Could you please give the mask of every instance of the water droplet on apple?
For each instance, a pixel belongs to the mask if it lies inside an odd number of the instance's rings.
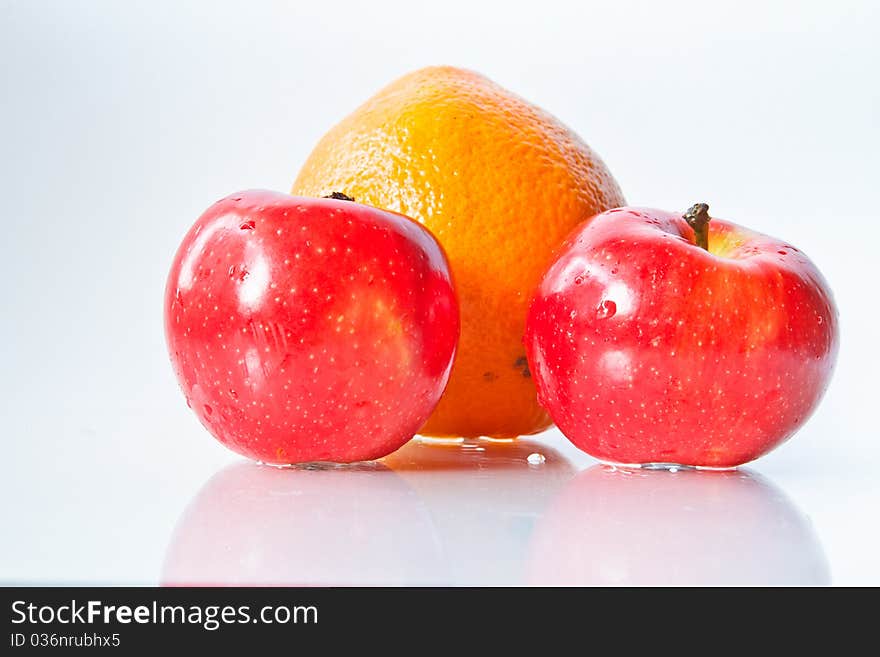
[[[821,316],[817,316],[817,321],[820,326],[823,322],[823,318]]]
[[[596,312],[597,319],[606,319],[614,316],[617,310],[615,302],[610,300],[603,300],[598,306]]]
[[[236,391],[235,390],[230,388],[228,391],[229,395],[234,399],[238,399],[238,395]]]
[[[213,410],[211,406],[206,404],[204,406],[205,413],[209,416],[213,415]]]
[[[576,276],[574,280],[575,285],[580,285],[582,284],[584,280],[583,276]]]
[[[542,465],[547,460],[543,454],[535,452],[528,455],[526,461],[531,465]]]
[[[255,227],[255,221],[253,220],[247,220],[240,224],[239,228],[242,230],[253,230]]]

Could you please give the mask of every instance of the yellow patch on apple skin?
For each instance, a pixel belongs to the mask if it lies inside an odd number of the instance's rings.
[[[338,322],[338,330],[348,333],[354,342],[364,345],[364,350],[370,350],[378,361],[389,367],[395,367],[400,373],[407,373],[413,365],[415,358],[410,337],[407,333],[404,315],[397,309],[397,302],[378,290],[368,289],[352,296],[344,309],[339,309],[338,314],[344,317],[343,322]]]
[[[726,461],[729,456],[728,451],[726,447],[710,447],[705,450],[702,462],[706,465],[711,467]]]
[[[393,307],[387,305],[382,298],[375,299],[375,306],[374,317],[379,325],[386,324],[387,328],[387,334],[391,337],[399,336],[403,334],[403,324],[399,316],[393,313]]]
[[[750,236],[749,234],[735,230],[730,229],[724,230],[712,230],[712,225],[710,222],[709,229],[708,248],[709,252],[718,257],[735,258],[739,249],[744,245]]]
[[[380,331],[380,335],[384,333],[380,339],[382,352],[381,356],[386,363],[397,363],[399,372],[408,372],[413,362],[413,356],[410,343],[405,331],[403,319],[399,313],[394,308],[394,304],[389,305],[381,298],[376,300],[374,317],[376,322],[376,326]]]

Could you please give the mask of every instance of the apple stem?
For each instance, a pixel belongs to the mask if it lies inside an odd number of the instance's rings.
[[[709,206],[705,203],[696,203],[686,211],[683,217],[688,224],[694,231],[695,241],[698,246],[708,251],[708,239],[709,233],[708,226],[711,219],[708,213]]]
[[[343,193],[339,192],[332,192],[331,194],[323,197],[323,198],[337,200],[342,200],[351,202],[355,202],[355,199]]]

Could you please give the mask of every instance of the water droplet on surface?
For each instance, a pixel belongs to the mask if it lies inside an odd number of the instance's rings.
[[[192,406],[191,401],[189,397],[185,397],[186,404],[188,408],[192,408]]]
[[[546,459],[544,455],[540,453],[535,452],[528,455],[527,462],[531,465],[540,465],[545,463]]]
[[[235,390],[231,389],[229,389],[228,392],[231,398],[232,397],[234,399],[238,399],[238,395]]]
[[[210,416],[213,414],[213,410],[211,406],[206,404],[204,406],[204,410],[207,415]]]
[[[253,220],[247,220],[240,224],[239,228],[242,230],[253,230],[255,227],[255,221]]]
[[[598,319],[606,319],[614,316],[617,310],[616,303],[610,300],[603,300],[598,304],[596,311],[596,315]]]
[[[576,276],[574,280],[575,285],[580,285],[582,284],[584,280],[583,276]]]
[[[817,320],[818,324],[822,324],[823,322],[823,318],[821,316],[817,316]]]

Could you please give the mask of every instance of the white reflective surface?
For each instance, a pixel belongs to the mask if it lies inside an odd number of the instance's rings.
[[[166,554],[162,578],[168,584],[194,583],[355,584],[512,584],[525,582],[529,542],[535,523],[575,471],[569,462],[557,453],[533,442],[506,444],[482,442],[445,446],[411,443],[383,465],[284,470],[241,463],[224,468],[203,487],[180,518]],[[529,465],[527,456],[540,450],[546,462],[539,466]]]
[[[241,462],[225,467],[207,482],[180,516],[166,552],[161,578],[162,584],[390,585],[694,585],[713,584],[824,585],[831,582],[827,559],[809,520],[780,489],[759,475],[745,471],[717,473],[621,470],[598,464],[579,472],[558,451],[525,439],[511,445],[477,441],[445,447],[412,443],[383,465],[282,470]],[[546,458],[542,465],[531,465],[527,457],[537,452]]]
[[[876,174],[880,169],[876,68],[880,55],[877,2],[606,2],[477,3],[452,0],[427,8],[408,2],[341,3],[123,2],[5,2],[0,27],[0,80],[6,93],[0,107],[0,189],[4,220],[0,265],[3,295],[0,347],[4,464],[0,485],[0,582],[47,583],[621,584],[694,583],[880,584],[880,493],[877,400],[878,338]],[[560,117],[601,154],[632,204],[673,210],[706,200],[718,216],[790,241],[813,259],[834,289],[842,326],[839,366],[822,406],[796,437],[740,474],[607,472],[554,431],[515,444],[411,445],[381,465],[324,471],[274,471],[241,461],[215,443],[185,406],[165,354],[161,313],[165,277],[178,242],[201,211],[226,194],[252,186],[288,190],[301,162],[327,128],[397,75],[434,62],[474,67]]]

